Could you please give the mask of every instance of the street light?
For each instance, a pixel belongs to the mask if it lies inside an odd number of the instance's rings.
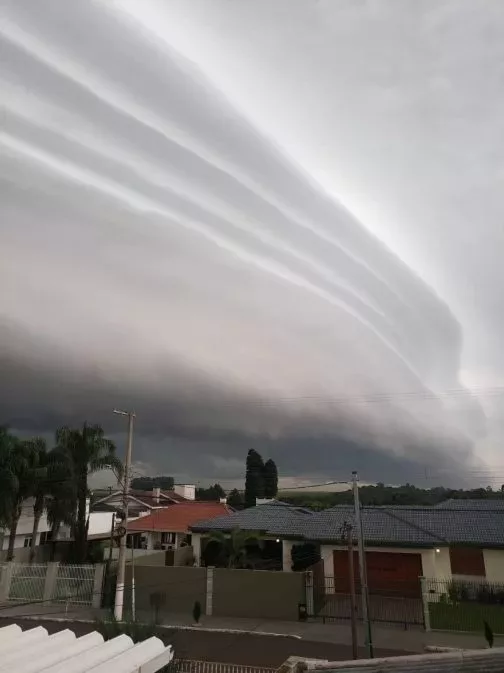
[[[125,580],[126,552],[127,525],[128,519],[129,497],[133,434],[133,424],[135,416],[135,412],[114,409],[113,413],[128,417],[128,434],[126,455],[124,464],[123,487],[123,502],[124,526],[126,533],[120,537],[120,542],[118,564],[118,569],[114,615],[116,620],[121,621],[123,617],[124,594]]]

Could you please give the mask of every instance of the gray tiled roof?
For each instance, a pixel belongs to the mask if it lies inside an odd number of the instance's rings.
[[[430,547],[454,544],[471,544],[490,547],[504,547],[504,514],[502,510],[436,508],[432,507],[408,507],[395,506],[391,507],[362,507],[362,525],[366,544],[374,545]],[[271,536],[322,542],[338,542],[342,540],[344,523],[348,522],[355,529],[354,511],[352,506],[340,506],[318,512],[274,502],[236,512],[231,515],[200,522],[192,526],[192,531],[201,532],[213,530],[229,531],[235,528],[258,531]]]
[[[281,534],[285,535],[292,534],[297,535],[300,520],[313,517],[313,513],[309,510],[291,506],[285,503],[273,502],[237,511],[230,515],[197,522],[191,527],[193,531],[206,531],[215,530],[228,531],[238,528],[245,530],[258,531],[272,535]]]

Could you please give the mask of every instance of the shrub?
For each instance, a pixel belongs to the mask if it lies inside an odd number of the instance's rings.
[[[195,623],[198,624],[201,616],[202,608],[201,610],[201,605],[199,601],[195,601],[193,608],[193,613],[192,611],[193,618]]]
[[[154,622],[158,624],[160,623],[159,614],[161,609],[165,606],[166,602],[166,594],[163,592],[154,592],[149,595],[150,604],[153,609],[154,615]]]
[[[108,640],[123,634],[127,635],[136,643],[147,639],[158,634],[158,630],[156,624],[152,623],[143,623],[133,620],[118,621],[112,614],[109,619],[101,620],[97,620],[95,623],[96,630],[102,635],[105,640]]]

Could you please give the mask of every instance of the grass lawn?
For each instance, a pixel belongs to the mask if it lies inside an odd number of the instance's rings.
[[[431,628],[443,630],[470,631],[474,631],[483,632],[484,628],[483,621],[487,621],[495,634],[504,634],[504,605],[483,604],[467,602],[461,602],[456,604],[438,603],[429,603],[430,618]]]

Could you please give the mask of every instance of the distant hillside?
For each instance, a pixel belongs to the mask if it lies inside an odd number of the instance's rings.
[[[437,487],[430,489],[424,489],[408,484],[401,486],[389,486],[379,483],[375,485],[361,486],[359,490],[360,500],[363,505],[433,505],[448,499],[504,499],[504,492],[481,488],[468,490]],[[353,498],[352,491],[331,492],[311,491],[303,488],[298,490],[294,489],[280,491],[278,497],[283,501],[315,510],[325,509],[340,504],[353,504]]]

